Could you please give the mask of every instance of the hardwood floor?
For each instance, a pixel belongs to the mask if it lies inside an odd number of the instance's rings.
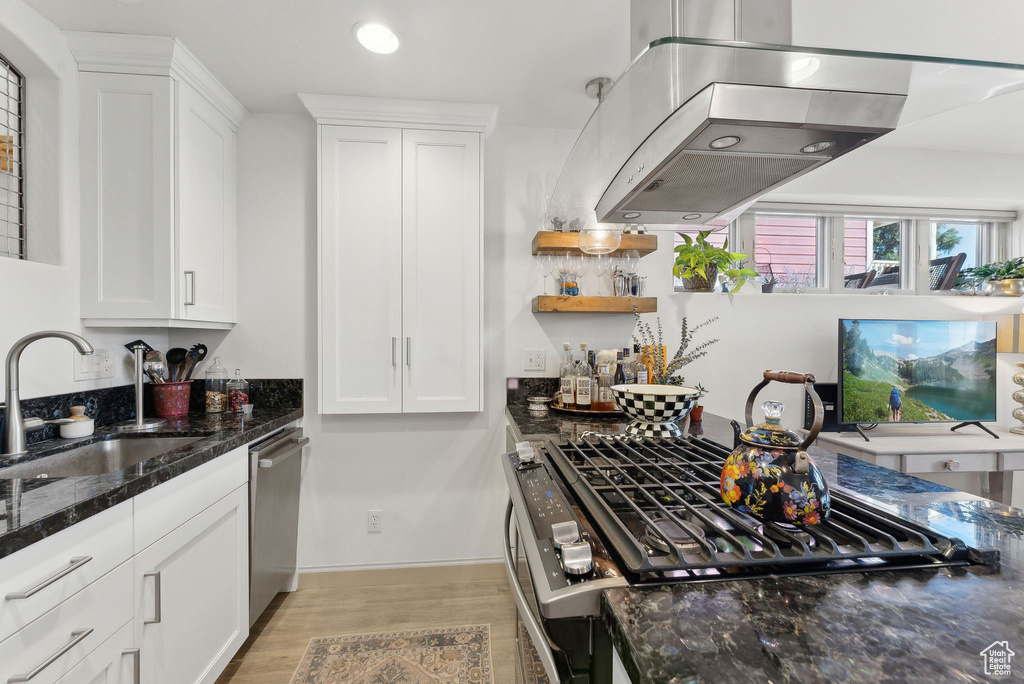
[[[514,607],[506,580],[488,579],[456,582],[402,584],[345,588],[301,589],[295,593],[278,595],[254,626],[249,638],[218,680],[216,684],[288,684],[311,638],[316,637],[489,623],[494,677],[495,684],[514,682]]]

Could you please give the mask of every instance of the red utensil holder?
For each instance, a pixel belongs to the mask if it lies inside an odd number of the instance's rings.
[[[161,383],[153,384],[155,411],[158,418],[177,418],[187,415],[189,410],[191,381]]]

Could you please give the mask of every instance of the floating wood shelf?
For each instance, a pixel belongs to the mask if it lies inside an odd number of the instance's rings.
[[[532,254],[536,256],[540,254],[563,254],[568,251],[583,253],[578,246],[579,232],[566,232],[540,231],[535,236],[532,242]],[[636,251],[641,257],[656,251],[658,242],[657,236],[653,234],[623,234],[619,248],[611,254],[618,256],[627,251]]]
[[[576,296],[541,295],[534,298],[532,304],[533,313],[544,312],[603,313],[633,313],[634,302],[639,313],[652,313],[657,311],[657,297]]]

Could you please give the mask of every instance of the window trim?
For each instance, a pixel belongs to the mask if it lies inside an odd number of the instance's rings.
[[[1019,218],[1016,211],[987,210],[803,203],[759,202],[752,205],[728,225],[728,242],[741,252],[752,256],[756,247],[756,214],[767,214],[798,217],[813,217],[817,219],[818,287],[776,289],[774,293],[815,294],[841,294],[859,296],[913,295],[918,296],[957,296],[957,291],[933,291],[929,289],[931,222],[978,223],[981,227],[978,247],[979,261],[986,263],[1007,258],[1008,244]],[[845,222],[846,218],[889,219],[901,222],[900,270],[910,277],[899,289],[881,290],[847,290],[844,286],[844,252]],[[687,292],[673,276],[673,292]]]

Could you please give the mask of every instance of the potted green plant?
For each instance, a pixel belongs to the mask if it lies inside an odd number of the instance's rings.
[[[762,273],[762,285],[761,287],[762,293],[772,293],[778,281],[774,274],[770,251],[763,247],[768,256],[767,269],[768,275],[767,279]]]
[[[679,233],[685,243],[675,247],[676,256],[673,272],[675,276],[687,281],[687,290],[697,292],[713,292],[719,274],[725,275],[734,285],[730,293],[735,293],[746,283],[748,278],[758,276],[757,272],[750,268],[737,266],[736,262],[746,259],[747,254],[728,252],[728,238],[720,248],[709,243],[707,239],[712,230],[698,232],[696,239],[685,233]]]
[[[698,403],[696,407],[691,410],[690,415],[692,421],[702,421],[704,407],[699,400],[709,392],[705,389],[701,383],[697,383],[695,388],[699,393]]]
[[[1024,295],[1024,257],[1017,257],[1006,261],[990,263],[975,267],[962,270],[958,276],[956,287],[961,290],[979,290],[987,294],[997,294],[1013,296]]]

